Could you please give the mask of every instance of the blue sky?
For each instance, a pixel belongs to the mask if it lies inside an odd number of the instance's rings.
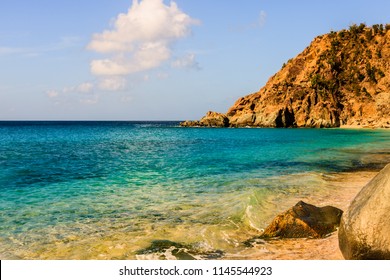
[[[0,4],[0,120],[172,120],[199,119],[209,110],[226,112],[236,99],[256,91],[265,84],[269,77],[279,70],[282,64],[302,51],[316,36],[334,30],[348,28],[350,24],[363,22],[369,25],[390,22],[390,1],[282,1],[260,0],[235,1],[225,0],[178,0],[174,1],[152,0],[66,0],[2,0]]]

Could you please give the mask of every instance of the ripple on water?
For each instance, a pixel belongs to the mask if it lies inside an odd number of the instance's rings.
[[[360,171],[379,167],[389,160],[390,151],[383,148],[390,142],[390,136],[384,132],[333,130],[240,130],[184,129],[144,124],[138,126],[122,124],[86,125],[71,125],[12,127],[0,127],[0,161],[2,165],[0,172],[0,257],[6,259],[103,259],[172,258],[259,258],[259,251],[269,258],[283,255],[280,243],[259,244],[256,252],[244,245],[244,241],[258,235],[277,214],[301,200],[320,206],[330,204],[343,209],[350,196],[372,173]],[[157,240],[168,240],[156,252],[150,248]],[[338,173],[357,169],[358,173]]]

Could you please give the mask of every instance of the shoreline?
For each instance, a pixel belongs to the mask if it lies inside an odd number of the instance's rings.
[[[200,122],[196,120],[194,121],[187,120],[185,121],[180,121],[178,127],[185,128],[238,128],[238,129],[242,128],[246,128],[269,129],[326,129],[324,130],[331,129],[355,129],[359,130],[360,129],[364,130],[368,129],[377,130],[389,130],[390,128],[390,124],[386,125],[377,126],[371,125],[343,125],[332,127],[308,127],[304,126],[286,127],[263,126],[255,126],[251,125],[241,126],[233,126],[211,125],[203,125],[199,123]]]
[[[256,244],[253,248],[248,248],[244,254],[240,256],[240,259],[257,260],[344,260],[343,256],[339,248],[338,241],[338,231],[335,231],[327,237],[320,239],[301,238],[285,239],[276,239],[263,242]],[[332,184],[335,191],[329,195],[321,198],[317,198],[311,199],[309,196],[305,202],[313,204],[317,206],[324,206],[329,205],[337,207],[344,211],[346,211],[352,201],[359,192],[379,171],[359,171],[355,172],[336,173],[333,178],[328,179]],[[224,259],[235,259],[233,256]]]
[[[280,239],[261,241],[252,247],[243,248],[242,246],[237,247],[226,253],[220,260],[342,260],[343,258],[338,246],[338,231],[331,233],[328,237],[321,239],[310,239],[306,238],[298,239]],[[315,192],[316,186],[306,193],[295,196],[288,196],[287,199],[277,211],[284,211],[286,206],[291,204],[291,206],[300,199],[308,203],[318,206],[324,206],[329,205],[337,207],[345,211],[351,202],[357,194],[378,172],[372,170],[368,171],[339,172],[319,174],[326,183],[322,192]],[[100,238],[96,242],[89,243],[89,247],[102,251],[92,259],[121,259],[129,249],[126,243],[127,236],[119,233],[118,235],[105,237],[103,243]],[[75,250],[70,258],[68,254],[78,244],[70,245],[74,242],[67,244],[58,244],[39,256],[35,255],[26,255],[27,259],[90,259],[91,257],[83,254],[79,249]],[[247,231],[240,234],[242,239],[240,243],[251,237],[255,237],[257,231],[253,229],[251,233]],[[141,256],[128,256],[123,259],[159,259],[148,255]],[[270,222],[275,216],[270,217],[266,219]],[[275,201],[284,197],[274,197]],[[85,244],[83,240],[79,245]]]
[[[340,125],[340,127],[338,128],[345,129],[376,129],[374,130],[379,129],[390,129],[390,125],[384,126],[372,126],[366,125],[368,126],[356,125]]]

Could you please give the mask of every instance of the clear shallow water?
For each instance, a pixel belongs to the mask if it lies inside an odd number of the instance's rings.
[[[145,249],[155,240],[165,239],[190,246],[199,258],[223,258],[229,255],[239,256],[242,249],[242,242],[254,235],[278,212],[295,203],[298,199],[324,195],[332,190],[326,176],[335,172],[377,169],[390,161],[390,130],[302,129],[224,129],[180,128],[176,122],[0,122],[0,257],[7,259],[25,258],[30,259],[80,259],[141,258],[160,257],[154,248]]]

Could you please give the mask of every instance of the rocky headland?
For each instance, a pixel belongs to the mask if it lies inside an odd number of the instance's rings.
[[[364,24],[350,26],[349,29],[330,33],[316,37],[304,51],[284,64],[281,70],[271,77],[266,84],[257,92],[238,99],[226,114],[209,111],[201,120],[181,122],[181,126],[222,127],[305,127],[316,128],[353,127],[390,128],[390,24],[369,27]]]

